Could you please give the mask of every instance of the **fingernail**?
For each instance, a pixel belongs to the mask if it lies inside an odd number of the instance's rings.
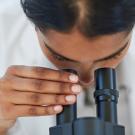
[[[69,80],[73,82],[78,82],[79,78],[77,75],[72,74],[69,76]]]
[[[69,95],[71,96],[66,96],[66,101],[70,102],[74,102],[75,100],[75,96],[73,95]]]
[[[71,88],[74,93],[80,93],[82,91],[82,87],[79,85],[73,85],[72,88]]]
[[[62,106],[58,105],[54,107],[54,109],[56,112],[60,112],[62,110]]]

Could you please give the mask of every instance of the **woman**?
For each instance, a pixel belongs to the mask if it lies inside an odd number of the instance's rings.
[[[23,0],[21,3],[27,16],[35,25],[38,38],[43,52],[48,58],[59,70],[59,71],[36,67],[15,66],[9,67],[7,71],[0,81],[1,100],[0,104],[3,109],[1,117],[3,126],[0,131],[4,135],[10,126],[11,127],[15,122],[17,117],[24,116],[30,116],[53,115],[62,112],[62,106],[68,104],[73,104],[76,100],[76,94],[81,93],[81,87],[86,88],[90,87],[94,82],[94,72],[97,68],[108,67],[114,68],[118,66],[126,54],[130,45],[131,34],[135,21],[134,13],[135,7],[135,2],[132,0],[124,1],[116,1],[112,0],[108,4],[107,1],[102,2],[97,0],[93,1],[87,0],[83,1],[79,0],[63,0],[59,1],[51,0]],[[72,69],[78,76],[70,76],[70,74],[61,70]],[[79,84],[74,87],[73,91],[69,88],[75,84]],[[58,112],[53,111],[55,106],[57,106]],[[6,92],[3,90],[8,90],[8,97]],[[70,99],[68,103],[65,99]],[[67,94],[70,97],[65,98]],[[45,107],[41,106],[43,105],[48,105]]]

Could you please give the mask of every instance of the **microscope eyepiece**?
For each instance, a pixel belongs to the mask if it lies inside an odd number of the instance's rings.
[[[119,92],[115,89],[117,89],[116,84],[116,74],[115,69],[107,68],[102,68],[95,71],[95,76],[96,84],[95,91],[94,95],[97,106],[97,117],[103,120],[114,123],[117,123],[117,105],[119,94]]]

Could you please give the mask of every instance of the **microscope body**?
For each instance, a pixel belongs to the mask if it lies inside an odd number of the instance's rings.
[[[98,69],[95,73],[96,88],[95,89],[94,96],[97,107],[97,117],[89,117],[77,118],[77,103],[76,103],[73,105],[69,105],[65,107],[64,108],[63,112],[57,115],[57,126],[53,127],[50,128],[50,135],[125,135],[125,129],[123,126],[119,125],[118,126],[117,113],[117,106],[119,94],[116,88],[116,76],[115,71],[114,69],[106,68],[101,68],[103,69]]]

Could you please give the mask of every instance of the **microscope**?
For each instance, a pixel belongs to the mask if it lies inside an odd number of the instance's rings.
[[[95,90],[93,95],[95,99],[96,107],[96,117],[87,117],[77,118],[77,102],[74,104],[65,106],[63,112],[62,112],[56,116],[56,126],[49,129],[50,133],[50,135],[125,135],[125,127],[118,124],[117,111],[117,106],[119,94],[116,84],[116,73],[115,69],[109,68],[100,68],[102,69],[97,69],[95,72]]]

